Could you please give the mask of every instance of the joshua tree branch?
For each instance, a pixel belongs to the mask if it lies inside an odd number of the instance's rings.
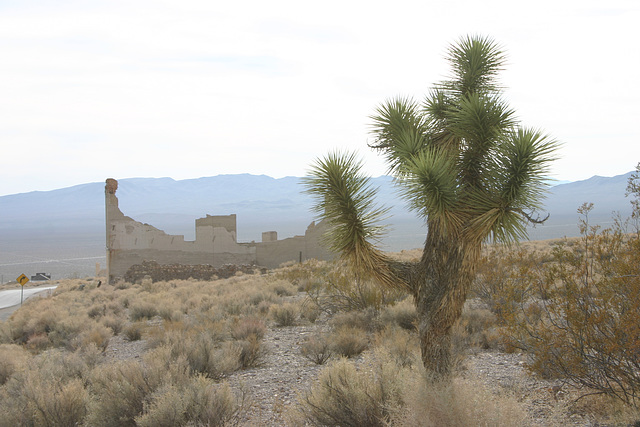
[[[527,219],[530,223],[537,224],[543,224],[550,216],[549,212],[542,220],[538,215],[535,219],[531,214],[526,213],[524,210],[520,209],[515,209],[515,211],[519,213]]]

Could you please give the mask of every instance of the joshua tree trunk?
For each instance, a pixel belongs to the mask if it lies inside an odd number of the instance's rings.
[[[420,321],[418,325],[423,363],[427,371],[436,377],[447,377],[450,373],[451,363],[451,328],[460,316],[465,302],[467,293],[473,280],[476,262],[480,254],[481,242],[471,243],[462,239],[456,239],[431,230],[428,236],[422,258],[418,266],[419,273],[415,275],[411,284],[414,291],[415,303]]]

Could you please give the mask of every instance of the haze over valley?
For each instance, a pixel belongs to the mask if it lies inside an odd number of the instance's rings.
[[[153,225],[169,234],[184,235],[186,241],[195,239],[195,219],[209,215],[237,214],[238,242],[260,241],[262,231],[277,231],[279,239],[303,234],[314,218],[310,210],[312,200],[305,193],[298,177],[276,179],[263,175],[238,174],[175,181],[170,178],[140,178],[120,179],[117,195],[122,212],[135,220]],[[94,276],[96,262],[104,268],[105,256],[104,182],[95,182],[49,191],[0,196],[0,279],[5,283],[24,273],[29,276],[39,272],[51,273],[53,278]],[[529,230],[530,239],[535,240],[576,236],[578,232],[576,210],[583,202],[592,202],[595,206],[590,215],[591,224],[612,225],[612,212],[619,212],[623,218],[630,214],[630,204],[624,193],[630,173],[611,177],[595,176],[586,180],[553,186],[539,216],[551,215],[545,224]],[[426,232],[420,219],[406,208],[406,203],[398,196],[391,177],[381,176],[372,180],[372,185],[379,188],[378,203],[390,208],[389,231],[381,243],[384,250],[395,251],[422,247]]]

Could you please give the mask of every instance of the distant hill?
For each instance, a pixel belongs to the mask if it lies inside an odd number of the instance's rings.
[[[142,222],[148,223],[170,234],[182,234],[187,241],[195,239],[195,219],[209,214],[216,215],[237,214],[239,241],[259,240],[263,231],[277,231],[280,239],[302,234],[314,218],[310,211],[311,199],[304,193],[298,177],[289,177],[277,179],[262,175],[226,175],[177,181],[170,178],[135,178],[119,180],[118,196],[120,207],[124,214]],[[51,191],[24,193],[0,197],[0,278],[8,282],[24,272],[30,275],[39,272],[53,273],[54,277],[94,275],[96,261],[104,265],[104,182],[83,184]],[[612,211],[619,211],[624,217],[630,213],[630,205],[624,194],[629,173],[609,178],[596,176],[587,180],[553,186],[544,209],[552,215],[544,225],[530,230],[530,237],[534,240],[577,235],[577,209],[583,202],[593,202],[595,207],[591,214],[591,223],[610,224]],[[379,188],[379,203],[390,207],[390,232],[382,242],[384,249],[394,251],[422,246],[426,231],[419,219],[406,209],[405,201],[398,199],[392,178],[385,176],[373,179],[373,185]]]

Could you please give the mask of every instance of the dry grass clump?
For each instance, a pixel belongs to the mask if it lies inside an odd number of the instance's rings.
[[[226,384],[218,385],[201,376],[197,376],[190,379],[188,383],[183,385],[168,385],[155,392],[152,400],[144,405],[143,413],[135,418],[135,425],[142,427],[167,427],[193,425],[200,426],[222,426],[230,424],[238,415],[241,408],[237,398]]]
[[[383,349],[367,356],[359,367],[346,359],[339,360],[327,366],[321,373],[311,389],[303,393],[291,417],[293,424],[320,426],[330,425],[351,426],[400,426],[404,427],[431,426],[526,426],[530,421],[523,407],[513,396],[495,396],[484,389],[480,384],[470,380],[455,378],[450,382],[436,383],[426,380],[421,366],[415,367],[398,365]]]
[[[107,327],[111,330],[114,336],[121,333],[125,324],[125,320],[121,317],[114,315],[108,315],[110,316],[105,316],[101,318],[102,324]]]
[[[452,334],[453,354],[463,354],[469,350],[484,349],[499,349],[502,345],[502,338],[498,328],[497,319],[496,315],[487,309],[481,308],[465,308],[460,318],[453,327]]]
[[[234,320],[236,321],[231,325],[231,335],[234,339],[239,340],[247,339],[251,336],[255,336],[259,339],[263,339],[267,329],[264,320],[255,316],[249,316]]]
[[[2,341],[23,344],[33,352],[39,352],[51,347],[65,347],[72,350],[92,343],[104,348],[112,334],[112,330],[107,330],[101,323],[103,318],[121,315],[122,307],[113,301],[113,288],[108,290],[104,287],[99,289],[91,282],[74,280],[60,283],[53,296],[27,300],[23,306],[11,316],[3,330],[9,332],[2,334]]]
[[[392,305],[387,306],[382,309],[380,315],[380,323],[387,326],[395,324],[404,329],[412,331],[415,330],[417,322],[417,314],[414,302],[412,297],[407,297],[402,300]]]
[[[0,344],[0,386],[6,383],[11,376],[16,372],[24,368],[31,356],[22,346],[11,344]]]
[[[386,354],[393,362],[402,367],[421,366],[419,341],[416,333],[408,331],[392,324],[375,334],[373,344],[375,348],[386,353]]]
[[[289,263],[274,271],[274,277],[288,282],[297,287],[299,291],[312,291],[323,286],[324,280],[322,278],[333,268],[331,263],[324,261],[319,261],[314,259],[310,259],[300,263]]]
[[[378,427],[388,426],[387,421],[391,418],[392,409],[402,405],[402,390],[399,370],[396,365],[389,363],[378,363],[370,370],[359,370],[351,363],[345,359],[340,359],[323,370],[314,384],[311,390],[302,395],[296,412],[292,415],[300,425],[305,424],[317,426],[365,426]]]
[[[348,327],[357,328],[363,331],[372,332],[376,331],[382,326],[378,317],[378,311],[372,308],[369,308],[364,310],[355,310],[337,313],[331,318],[330,323],[334,329],[339,329],[343,327]]]
[[[494,395],[483,387],[480,383],[468,379],[454,378],[451,382],[433,383],[425,380],[423,376],[416,372],[413,379],[409,379],[403,389],[403,407],[395,409],[391,418],[391,425],[402,427],[450,427],[467,426],[506,427],[531,425],[531,422],[522,404],[518,402],[515,396]]]
[[[101,426],[151,425],[158,426],[191,425],[225,425],[237,417],[242,406],[242,400],[234,395],[226,384],[219,384],[201,375],[193,375],[184,357],[172,358],[169,349],[161,348],[153,351],[146,356],[143,362],[129,361],[101,366],[92,372],[89,380],[92,396],[86,421],[86,425]]]
[[[301,354],[306,358],[316,364],[322,365],[328,361],[333,354],[332,346],[328,337],[326,334],[317,334],[307,338],[301,346]]]
[[[85,388],[83,379],[88,371],[92,368],[79,353],[70,353],[60,350],[50,350],[36,357],[29,358],[24,369],[14,371],[8,380],[0,390],[0,426],[31,425],[80,425],[85,416],[88,394]]]
[[[158,315],[158,310],[156,307],[156,305],[150,302],[141,301],[130,305],[129,310],[129,314],[130,320],[134,322],[137,321],[146,319],[148,320]]]
[[[145,322],[135,322],[127,325],[123,330],[124,337],[129,341],[137,341],[142,339],[143,332],[146,328]]]
[[[329,339],[331,343],[331,348],[333,352],[344,357],[351,358],[359,355],[369,347],[369,338],[367,333],[360,328],[346,325],[336,329],[330,334]]]
[[[278,296],[291,296],[296,294],[298,290],[296,286],[289,281],[281,279],[276,279],[269,282],[267,289],[274,293]]]
[[[307,299],[300,306],[300,318],[306,320],[311,323],[315,323],[318,318],[321,314],[320,308],[311,301]]]
[[[285,303],[281,305],[275,305],[271,306],[270,310],[270,314],[276,325],[280,327],[292,326],[296,325],[298,317],[299,308],[296,304],[290,303]]]

